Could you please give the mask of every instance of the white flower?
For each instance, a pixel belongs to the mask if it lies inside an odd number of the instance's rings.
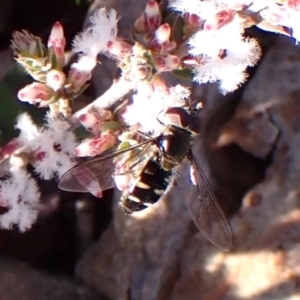
[[[188,13],[197,15],[202,19],[204,20],[209,16],[216,14],[217,10],[216,6],[213,2],[209,1],[189,0],[187,4],[187,0],[169,0],[169,7],[177,11],[179,11],[183,13]]]
[[[35,169],[35,172],[42,178],[47,180],[57,176],[60,177],[69,169],[75,165],[73,152],[76,146],[75,136],[70,129],[70,124],[62,120],[52,118],[49,113],[46,119],[47,123],[45,127],[39,128],[34,124],[28,115],[24,114],[18,118],[16,127],[20,129],[21,131],[19,138],[27,152],[31,153],[33,160],[32,164]]]
[[[236,17],[233,21],[220,28],[217,30],[203,30],[198,32],[189,40],[190,50],[189,49],[190,54],[196,57],[199,57],[200,63],[194,66],[194,81],[201,83],[215,82],[219,80],[219,86],[222,93],[225,94],[234,90],[244,82],[246,78],[245,69],[249,66],[254,66],[260,57],[260,49],[258,43],[253,39],[246,39],[242,37],[243,30],[240,24],[240,20]]]
[[[74,53],[81,53],[86,56],[93,58],[97,58],[96,57],[100,51],[101,52],[106,48],[106,44],[104,45],[98,43],[98,36],[93,32],[92,28],[87,28],[76,36],[73,41],[72,44],[72,49]]]
[[[101,8],[92,15],[90,19],[91,25],[85,30],[75,37],[73,41],[73,52],[78,53],[91,57],[96,57],[98,53],[101,53],[107,51],[107,42],[116,40],[117,30],[117,26],[118,20],[117,13],[114,9],[108,10],[105,8]]]
[[[225,50],[224,58],[217,55],[213,57],[205,57],[202,64],[195,66],[194,71],[194,80],[200,83],[214,82],[219,81],[219,87],[222,93],[225,94],[234,90],[241,84],[245,81],[246,77],[245,70],[247,66],[253,66],[258,59],[260,54],[258,46],[255,40],[249,40],[243,41],[241,40],[239,46],[236,42],[237,48],[230,48]],[[239,50],[240,48],[240,52],[235,50]]]
[[[1,206],[7,208],[8,211],[0,215],[0,228],[10,229],[14,226],[18,226],[19,230],[23,232],[30,228],[37,218],[38,213],[40,193],[36,183],[34,179],[23,169],[13,168],[11,171],[11,177],[1,182],[0,183],[0,192]]]

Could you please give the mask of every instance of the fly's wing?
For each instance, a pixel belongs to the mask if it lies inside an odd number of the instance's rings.
[[[131,165],[129,172],[133,174],[140,168],[139,162],[144,159],[144,155],[148,148],[153,144],[154,138],[135,145],[134,145],[123,150],[113,152],[103,156],[96,157],[86,162],[80,164],[67,171],[60,179],[58,185],[59,188],[66,191],[79,192],[87,192],[92,194],[97,197],[101,197],[103,191],[115,187],[115,183],[114,176],[116,172],[116,165],[119,169],[129,161],[135,161]],[[135,151],[140,147],[142,151]],[[118,175],[124,175],[125,173],[118,173]]]
[[[209,183],[200,166],[192,154],[190,155],[191,167],[193,170],[193,178],[194,184],[192,184],[191,193],[187,199],[187,206],[195,224],[203,235],[213,244],[220,249],[224,251],[230,250],[233,238],[230,225],[211,188]]]

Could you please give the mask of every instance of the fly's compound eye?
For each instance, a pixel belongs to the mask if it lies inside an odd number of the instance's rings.
[[[200,131],[200,121],[199,114],[194,112],[193,111],[190,115],[184,108],[178,107],[175,107],[168,109],[165,114],[171,125],[174,125],[180,127],[187,128],[197,133]]]

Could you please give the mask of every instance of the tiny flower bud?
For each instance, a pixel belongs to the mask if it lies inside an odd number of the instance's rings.
[[[155,58],[155,65],[159,72],[163,72],[168,71],[175,69],[179,66],[180,60],[177,56],[173,55],[169,55],[161,56],[163,55],[156,57]]]
[[[53,26],[48,41],[48,48],[54,49],[53,50],[54,54],[57,61],[57,66],[58,68],[62,68],[64,64],[64,51],[66,42],[64,36],[63,28],[59,22],[56,22]]]
[[[103,120],[97,114],[93,113],[85,113],[81,115],[80,114],[79,119],[80,123],[89,131],[93,132],[94,134],[98,134],[100,130],[100,126],[103,122]]]
[[[75,155],[79,157],[92,156],[98,155],[109,149],[115,145],[117,141],[117,139],[116,135],[112,132],[108,131],[109,132],[104,132],[99,136],[84,140],[80,145],[76,147],[75,151]]]
[[[116,59],[121,60],[125,57],[123,56],[130,55],[132,52],[132,46],[127,43],[123,41],[113,40],[115,41],[111,41],[107,42],[107,49],[109,52],[109,53],[113,55]]]
[[[145,11],[145,27],[147,32],[150,33],[154,32],[159,26],[161,22],[161,16],[159,7],[158,3],[154,0],[149,0],[146,6]]]
[[[185,36],[189,36],[191,35],[200,29],[202,25],[202,20],[195,14],[185,14],[184,17],[185,22],[184,29]]]
[[[54,96],[54,92],[51,88],[44,84],[36,82],[26,86],[18,92],[18,97],[21,101],[30,103],[31,104],[38,104],[42,106],[48,105],[48,101]]]
[[[95,59],[88,56],[82,56],[79,60],[78,62],[72,64],[70,69],[68,78],[68,82],[70,85],[70,89],[75,92],[79,90],[91,77],[91,73],[93,69],[96,65],[96,61]]]
[[[229,23],[233,20],[234,16],[234,11],[228,10],[223,10],[219,12],[212,18],[211,19],[207,19],[204,25],[204,29],[207,30],[217,30],[225,25]]]
[[[155,37],[161,45],[162,44],[166,42],[169,41],[170,36],[171,32],[171,29],[169,24],[167,23],[163,24],[155,31]]]
[[[63,87],[63,86],[65,82],[65,75],[63,72],[56,70],[50,70],[47,74],[47,85],[51,87],[54,91],[56,91]]]

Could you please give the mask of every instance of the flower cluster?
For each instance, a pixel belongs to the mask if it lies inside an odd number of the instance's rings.
[[[57,21],[53,27],[48,42],[47,47],[41,42],[40,38],[36,37],[25,31],[21,32],[15,32],[13,35],[12,46],[18,63],[22,65],[27,72],[37,81],[21,89],[18,94],[18,98],[22,101],[42,107],[49,106],[54,116],[61,114],[66,116],[71,114],[70,101],[77,97],[82,93],[87,86],[87,82],[91,77],[91,72],[96,64],[96,60],[85,57],[81,59],[77,62],[72,64],[69,73],[65,74],[63,70],[65,63],[65,40],[62,26]]]
[[[40,193],[34,178],[25,170],[28,163],[33,166],[36,173],[41,178],[47,180],[57,177],[57,179],[75,164],[73,152],[76,145],[75,136],[70,129],[70,124],[63,120],[56,119],[47,114],[46,125],[42,127],[35,125],[27,113],[19,116],[16,126],[20,131],[19,136],[2,148],[0,152],[2,162],[6,161],[6,173],[4,178],[0,183],[0,204],[6,211],[0,215],[0,226],[3,228],[10,228],[14,225],[17,225],[21,231],[28,229],[36,220],[38,213]]]
[[[260,56],[260,48],[256,40],[246,36],[245,29],[251,26],[257,26],[263,29],[291,36],[298,42],[300,38],[300,26],[298,21],[300,0],[174,0],[162,1],[148,0],[145,9],[135,21],[131,31],[132,41],[125,40],[118,32],[119,13],[112,9],[101,8],[92,14],[88,27],[73,39],[73,53],[78,58],[66,72],[65,40],[62,26],[58,22],[54,24],[47,45],[43,44],[40,38],[32,35],[26,31],[13,33],[12,47],[17,61],[35,81],[18,92],[18,99],[42,107],[49,107],[45,126],[37,126],[28,115],[22,115],[18,118],[16,127],[21,130],[19,137],[14,139],[0,150],[0,161],[7,163],[7,174],[0,182],[0,205],[3,212],[0,216],[0,226],[7,228],[17,225],[21,231],[27,230],[36,219],[39,207],[38,203],[39,191],[34,179],[26,170],[26,165],[30,163],[39,177],[45,180],[60,177],[75,164],[75,157],[96,156],[114,147],[129,146],[137,142],[135,135],[138,130],[147,134],[160,131],[170,122],[176,125],[176,108],[190,108],[190,90],[180,85],[170,87],[164,79],[164,73],[183,76],[187,79],[200,84],[217,82],[221,93],[226,94],[238,88],[247,78],[246,68],[256,64]],[[99,53],[105,55],[114,61],[121,71],[120,79],[102,96],[86,108],[72,115],[71,102],[81,94],[88,85]],[[86,190],[99,197],[103,191],[92,170],[82,168],[76,179],[79,185],[86,185]],[[123,175],[125,165],[117,165],[115,170],[116,184],[121,189],[126,188],[132,178]],[[86,131],[88,136],[77,144],[74,132],[75,125],[80,124]],[[127,88],[120,94],[117,87],[120,82],[127,83]],[[116,94],[120,95],[115,100],[111,100]],[[129,161],[129,169],[135,161]],[[123,97],[130,92],[131,97]]]

